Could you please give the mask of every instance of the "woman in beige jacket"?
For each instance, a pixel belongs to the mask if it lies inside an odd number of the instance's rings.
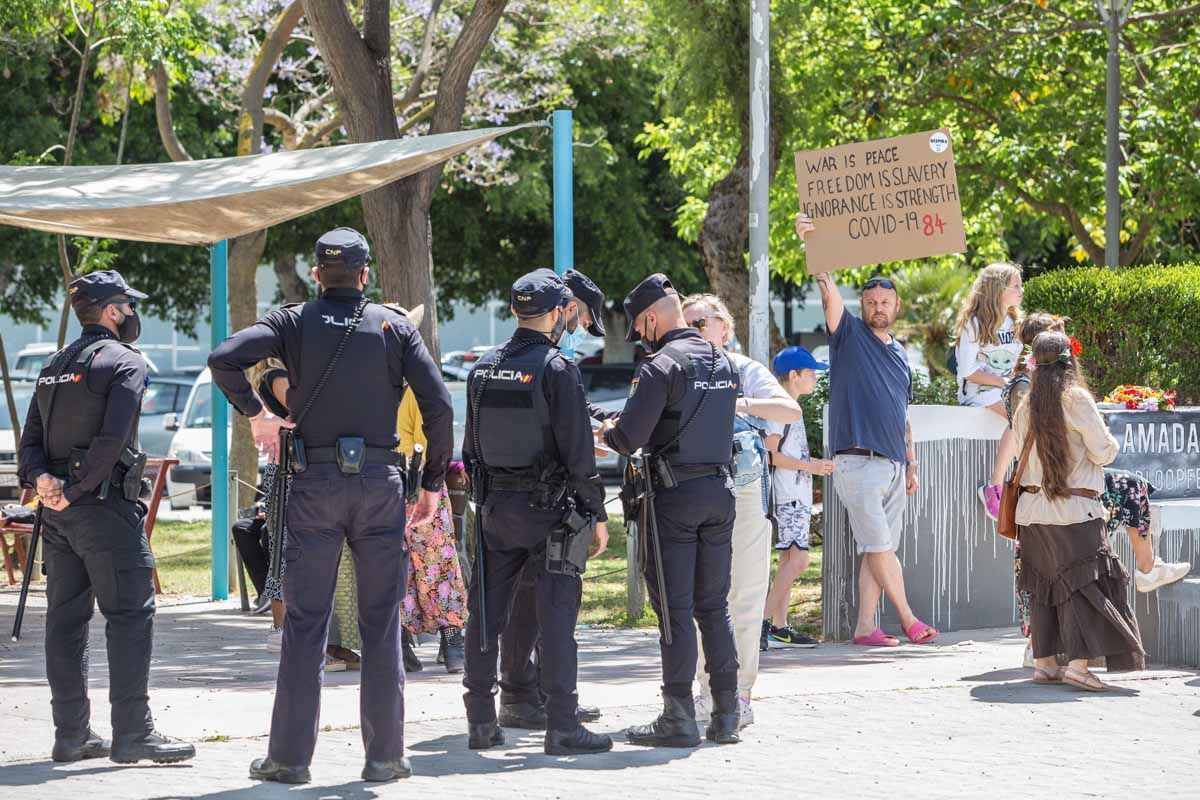
[[[1128,574],[1109,547],[1104,527],[1105,511],[1098,498],[1105,488],[1103,467],[1116,457],[1119,445],[1107,429],[1073,357],[1069,339],[1060,332],[1044,332],[1033,341],[1033,356],[1036,366],[1029,395],[1014,415],[1014,432],[1021,448],[1031,435],[1032,448],[1020,482],[1023,488],[1016,512],[1022,559],[1021,587],[1032,594],[1032,638],[1036,683],[1065,683],[1086,691],[1104,691],[1108,687],[1086,668],[1090,658],[1105,657],[1109,672],[1144,668],[1144,653],[1134,616],[1127,599]],[[1058,666],[1056,656],[1064,653],[1070,662],[1065,669]]]

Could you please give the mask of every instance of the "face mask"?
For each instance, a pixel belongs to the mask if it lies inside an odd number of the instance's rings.
[[[578,332],[580,317],[578,310],[568,319],[565,328],[569,333],[574,334]]]
[[[586,333],[582,327],[578,327],[573,331],[568,330],[564,332],[558,341],[559,348],[567,354],[573,356],[576,348],[586,337]]]
[[[658,351],[662,345],[656,335],[657,331],[657,320],[655,320],[654,329],[655,327],[655,334],[643,333],[641,340],[648,352],[653,353]]]
[[[124,315],[122,320],[118,325],[118,336],[121,342],[131,344],[139,338],[141,330],[141,325],[140,318],[135,310],[132,314]]]

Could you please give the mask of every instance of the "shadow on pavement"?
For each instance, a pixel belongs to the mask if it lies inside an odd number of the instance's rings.
[[[1085,699],[1122,698],[1136,697],[1141,693],[1137,690],[1120,687],[1110,688],[1107,692],[1092,693],[1080,691],[1065,685],[1047,685],[1035,684],[1031,680],[1023,682],[995,683],[974,687],[970,693],[973,700],[997,704],[1026,704],[1035,705],[1077,702]]]

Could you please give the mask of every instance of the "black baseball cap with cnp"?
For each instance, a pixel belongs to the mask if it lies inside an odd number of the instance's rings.
[[[369,246],[365,237],[355,229],[348,227],[339,227],[324,234],[318,239],[315,249],[316,262],[319,267],[345,268],[350,269],[365,266],[370,256]]]
[[[628,328],[625,338],[626,342],[636,342],[640,337],[635,328],[635,322],[638,316],[663,297],[678,295],[671,282],[664,273],[654,273],[645,279],[634,288],[624,300],[624,308],[628,321]]]
[[[565,304],[572,298],[572,294],[560,276],[550,269],[542,268],[526,274],[513,283],[511,290],[511,304],[517,316],[521,318],[535,318]]]
[[[566,271],[561,278],[570,290],[574,297],[586,305],[591,316],[592,322],[586,329],[592,336],[601,337],[605,336],[605,331],[602,320],[602,309],[604,302],[604,295],[597,285],[581,272],[572,269]]]
[[[119,303],[145,299],[147,295],[130,287],[120,273],[114,270],[102,270],[86,274],[72,281],[69,285],[69,293],[73,306],[80,307],[97,304]]]

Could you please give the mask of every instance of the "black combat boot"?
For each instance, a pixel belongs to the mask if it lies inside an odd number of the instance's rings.
[[[668,747],[696,747],[702,742],[695,716],[694,700],[691,696],[677,696],[663,693],[664,709],[658,718],[649,725],[630,727],[627,732],[627,739],[632,744],[645,746]]]
[[[465,660],[465,643],[461,627],[444,627],[440,629],[441,648],[442,654],[441,660],[448,674],[458,674],[463,672]]]
[[[56,738],[52,751],[52,760],[60,763],[77,761],[85,759],[101,758],[109,756],[111,744],[88,728],[81,739],[69,740]]]
[[[423,666],[415,651],[411,634],[406,629],[402,633],[402,652],[404,669],[406,673],[413,673],[422,671]]]
[[[112,743],[110,758],[113,762],[125,764],[134,763],[144,759],[160,764],[173,763],[189,760],[195,756],[195,749],[192,744],[172,739],[162,735],[155,731],[145,733],[118,737]]]
[[[718,744],[731,744],[740,742],[739,729],[740,715],[738,701],[738,696],[736,690],[725,690],[713,692],[713,707],[706,733],[706,738]]]
[[[393,761],[366,761],[361,774],[362,780],[372,782],[383,782],[409,778],[412,774],[412,768],[409,759],[403,757]]]
[[[469,739],[468,744],[470,749],[475,750],[488,749],[505,743],[505,738],[502,730],[495,721],[485,723],[475,724],[469,724]]]
[[[499,713],[499,725],[505,728],[532,730],[545,730],[547,726],[547,714],[544,706],[526,702],[506,703],[501,702]]]
[[[282,765],[268,757],[254,760],[250,765],[249,776],[252,779],[290,784],[305,784],[311,781],[310,772],[308,766],[292,767]]]
[[[613,743],[609,736],[596,734],[588,730],[583,725],[579,725],[573,730],[566,731],[558,730],[548,730],[545,736],[544,745],[544,754],[557,756],[590,754],[607,752],[612,749]]]

